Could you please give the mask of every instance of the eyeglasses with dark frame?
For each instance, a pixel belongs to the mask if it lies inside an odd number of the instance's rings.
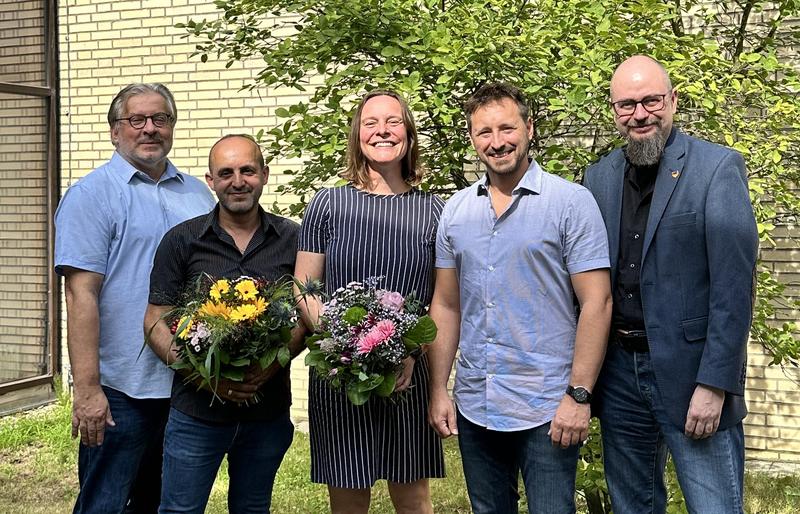
[[[139,129],[144,128],[148,119],[152,120],[153,125],[158,128],[162,128],[170,124],[174,121],[174,117],[167,113],[160,112],[152,115],[144,115],[136,114],[126,118],[119,118],[114,120],[115,122],[122,121],[126,121],[130,124],[132,128]]]
[[[652,114],[661,110],[665,107],[665,98],[673,92],[671,90],[664,94],[659,94],[649,95],[639,100],[626,99],[615,102],[610,102],[617,116],[631,116],[636,110],[637,105],[641,104],[642,106],[647,112]]]

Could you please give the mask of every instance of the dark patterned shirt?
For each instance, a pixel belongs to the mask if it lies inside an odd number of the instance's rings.
[[[149,303],[156,305],[175,305],[186,288],[192,285],[198,276],[205,272],[215,278],[236,278],[242,275],[273,280],[293,274],[299,226],[290,220],[261,211],[261,227],[256,230],[243,254],[237,247],[233,239],[218,223],[218,205],[212,212],[177,225],[164,236],[156,253],[150,279],[150,292]],[[172,388],[172,406],[185,414],[205,420],[222,422],[272,419],[288,411],[291,401],[288,367],[279,372],[259,389],[261,398],[258,403],[242,406],[232,402],[221,403],[217,400],[210,406],[212,395],[208,390],[198,390],[194,384],[186,384],[183,376],[175,374]]]

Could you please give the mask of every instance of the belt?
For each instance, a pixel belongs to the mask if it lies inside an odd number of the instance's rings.
[[[645,330],[636,330],[614,329],[612,331],[612,341],[625,350],[629,352],[645,353],[650,351]]]

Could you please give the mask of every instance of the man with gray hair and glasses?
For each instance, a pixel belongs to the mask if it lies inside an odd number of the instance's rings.
[[[205,183],[178,171],[167,157],[171,148],[177,113],[172,93],[163,85],[138,83],[125,86],[112,101],[108,114],[111,141],[116,150],[111,159],[71,186],[62,197],[55,215],[56,234],[55,271],[65,277],[68,347],[73,380],[72,436],[80,436],[78,468],[80,487],[74,513],[157,512],[160,495],[162,444],[173,374],[149,348],[144,348],[141,328],[148,297],[149,274],[155,251],[164,233],[176,224],[211,210],[215,203]]]

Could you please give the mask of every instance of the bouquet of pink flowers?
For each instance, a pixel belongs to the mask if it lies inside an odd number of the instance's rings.
[[[404,297],[399,293],[376,288],[379,279],[371,278],[362,283],[354,282],[336,290],[328,302],[324,304],[318,332],[306,340],[309,351],[304,362],[310,366],[335,389],[345,389],[349,400],[356,405],[363,405],[373,393],[388,398],[392,393],[404,359],[435,339],[437,331],[436,325],[430,317],[424,314],[425,308],[412,294]]]

